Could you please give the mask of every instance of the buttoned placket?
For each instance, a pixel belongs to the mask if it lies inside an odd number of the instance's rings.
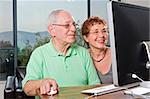
[[[69,56],[63,56],[63,61],[65,65],[65,67],[64,67],[67,73],[68,69],[67,58]]]

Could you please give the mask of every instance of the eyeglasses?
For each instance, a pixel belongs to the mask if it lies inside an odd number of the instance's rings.
[[[109,33],[108,30],[108,28],[105,28],[100,31],[98,30],[91,32],[89,32],[89,34],[98,35],[100,33],[105,34]]]
[[[72,26],[76,27],[77,25],[74,21],[73,23],[67,24],[53,24],[51,25],[61,26],[67,29],[70,29],[71,25]]]

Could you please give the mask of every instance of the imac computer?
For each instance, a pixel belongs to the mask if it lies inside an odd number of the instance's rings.
[[[142,43],[144,41],[150,41],[150,8],[129,4],[118,2],[112,1],[107,5],[108,9],[108,19],[110,35],[110,44],[112,52],[112,64],[113,76],[113,80],[114,84],[119,86],[131,84],[137,82],[141,82],[137,79],[132,78],[132,74],[136,74],[139,77],[144,80],[149,80],[149,69],[146,68],[146,64],[148,60],[147,53]]]

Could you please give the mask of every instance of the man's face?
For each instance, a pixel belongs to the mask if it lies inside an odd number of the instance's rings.
[[[54,27],[55,33],[55,38],[62,43],[71,44],[74,42],[75,42],[76,38],[76,30],[75,23],[71,15],[67,13],[61,12],[63,13],[60,13],[58,18],[59,18],[57,22],[51,25],[55,26]]]

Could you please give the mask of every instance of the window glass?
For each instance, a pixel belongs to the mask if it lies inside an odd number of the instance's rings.
[[[13,48],[14,44],[13,39],[13,21],[12,23],[13,17],[13,4],[12,0],[0,0],[0,80],[6,80],[7,75],[13,75],[14,73],[14,52]]]
[[[63,9],[67,10],[74,16],[75,20],[79,25],[78,31],[80,32],[80,27],[84,20],[87,19],[87,0],[17,0],[17,19],[18,33],[17,31],[18,39],[18,48],[19,46],[18,58],[20,62],[19,66],[20,65],[26,65],[26,64],[28,60],[29,56],[33,50],[35,48],[41,45],[49,40],[49,33],[47,32],[47,28],[48,16],[51,11],[55,9]]]
[[[107,22],[107,3],[111,0],[91,0],[91,16],[98,16],[106,20]]]
[[[1,48],[0,53],[1,53],[0,56],[0,80],[6,80],[6,77],[9,75],[14,75],[14,50],[6,49],[2,50]]]
[[[13,16],[12,12],[13,14],[12,4],[12,0],[1,0],[0,3],[0,48],[9,48],[13,46],[13,30],[12,32],[13,28],[12,23],[13,17],[11,16]]]

